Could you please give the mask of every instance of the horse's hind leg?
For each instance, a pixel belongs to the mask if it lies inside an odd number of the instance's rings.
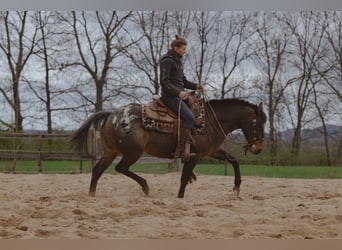
[[[97,185],[97,183],[99,179],[103,173],[111,164],[117,155],[118,154],[115,154],[111,155],[106,155],[101,158],[92,169],[92,174],[90,187],[89,191],[89,195],[91,196],[95,196],[96,189]]]
[[[129,170],[129,167],[133,164],[141,157],[142,153],[142,152],[134,155],[130,154],[131,155],[125,154],[123,155],[121,161],[117,164],[115,168],[116,170],[117,171],[133,179],[142,187],[142,191],[147,195],[149,194],[149,188],[145,179],[141,177]]]

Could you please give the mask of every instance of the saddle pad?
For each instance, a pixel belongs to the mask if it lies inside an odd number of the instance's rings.
[[[176,126],[175,122],[178,120],[173,118],[172,117],[167,115],[168,114],[160,115],[161,114],[156,115],[156,112],[152,111],[149,107],[148,105],[142,105],[142,125],[145,129],[158,131],[164,133],[174,133],[176,130]]]

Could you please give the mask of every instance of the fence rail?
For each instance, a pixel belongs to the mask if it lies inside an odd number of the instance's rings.
[[[56,134],[34,133],[27,134],[23,133],[0,133],[0,161],[12,161],[12,165],[9,172],[17,172],[17,162],[23,160],[37,160],[37,172],[39,173],[43,172],[43,165],[44,161],[59,160],[76,161],[80,161],[79,170],[80,174],[84,171],[83,164],[84,161],[88,161],[90,166],[93,166],[99,159],[101,157],[99,147],[100,142],[99,137],[95,130],[89,135],[90,145],[90,149],[92,153],[92,156],[84,154],[82,155],[72,152],[68,143],[71,133]],[[165,159],[153,157],[142,157],[136,162],[140,164],[166,164],[169,172],[176,165],[176,169],[179,170],[179,163],[172,159]],[[56,146],[54,141],[59,140],[59,146]],[[118,162],[120,158],[119,158],[114,161],[114,163]]]

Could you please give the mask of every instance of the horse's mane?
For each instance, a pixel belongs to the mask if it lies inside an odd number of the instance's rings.
[[[217,104],[225,104],[223,105],[232,104],[236,104],[236,105],[240,104],[249,106],[253,108],[254,108],[258,107],[256,105],[245,100],[240,99],[236,98],[228,98],[224,99],[213,99],[208,101],[208,102],[210,105]]]

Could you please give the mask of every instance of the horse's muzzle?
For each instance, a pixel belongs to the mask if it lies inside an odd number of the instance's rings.
[[[257,143],[251,143],[244,146],[244,152],[246,156],[248,150],[250,152],[253,154],[258,154],[262,152],[263,148],[263,144],[261,143],[255,142]]]
[[[254,154],[258,154],[262,152],[263,148],[263,144],[259,142],[254,143],[250,148],[250,151]]]

